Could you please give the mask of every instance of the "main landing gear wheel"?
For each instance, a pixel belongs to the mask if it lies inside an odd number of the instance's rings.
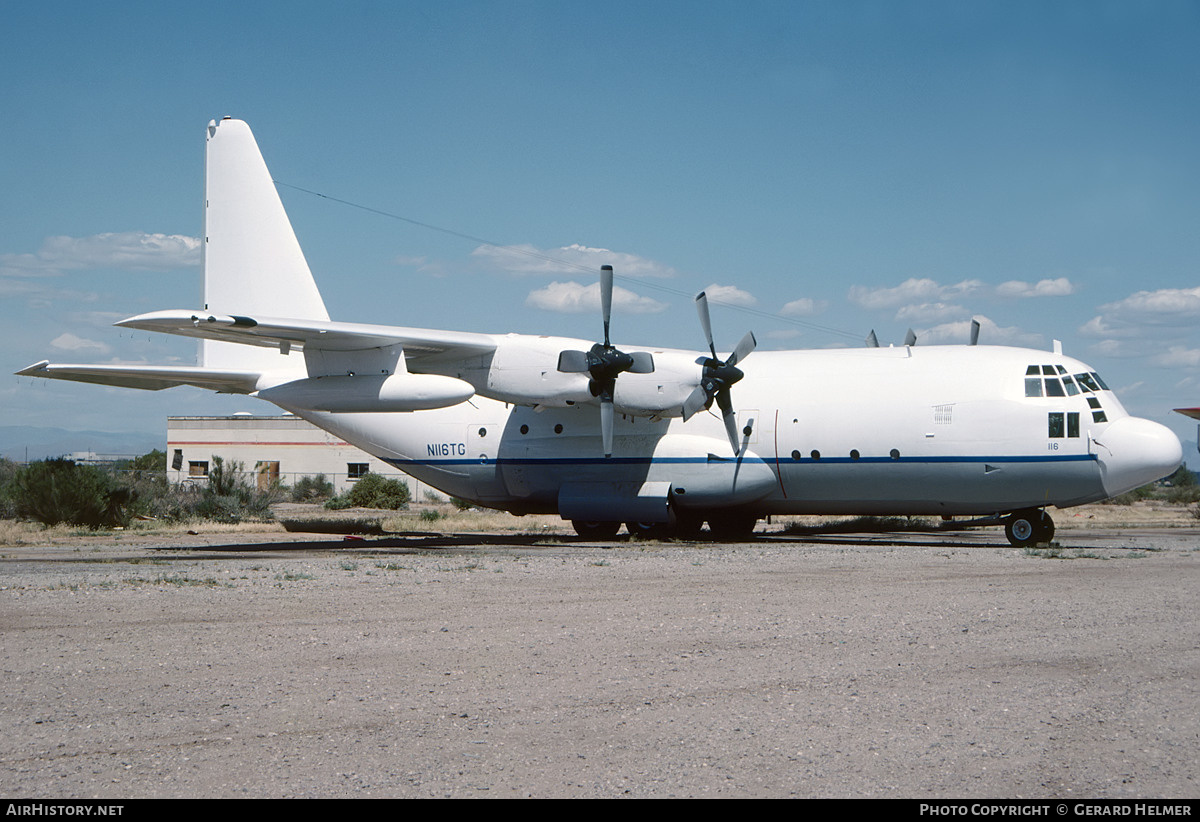
[[[626,527],[630,535],[637,538],[651,540],[659,540],[666,539],[672,536],[673,530],[669,522],[626,522]]]
[[[757,517],[751,514],[726,514],[719,516],[713,516],[708,519],[709,528],[712,538],[717,540],[738,541],[751,539],[757,523]]]
[[[613,539],[619,531],[621,523],[617,522],[604,522],[572,520],[572,526],[578,535],[587,539],[604,540]]]
[[[1010,543],[1016,547],[1027,547],[1044,542],[1049,542],[1054,536],[1055,528],[1052,518],[1043,510],[1033,510],[1016,511],[1004,520],[1005,534]]]

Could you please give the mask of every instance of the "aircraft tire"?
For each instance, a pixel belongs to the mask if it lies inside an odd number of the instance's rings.
[[[672,536],[673,530],[669,523],[661,522],[627,522],[625,525],[630,535],[640,539],[657,540],[665,539]]]
[[[1038,524],[1039,531],[1038,542],[1049,542],[1053,539],[1055,532],[1055,526],[1052,518],[1044,510],[1040,512],[1040,521]]]
[[[578,535],[587,539],[606,540],[613,539],[619,531],[621,523],[617,522],[605,522],[572,520],[572,526]]]
[[[1005,519],[1004,525],[1006,537],[1014,547],[1028,547],[1038,543],[1050,541],[1055,533],[1054,523],[1050,516],[1043,510],[1027,510],[1015,512]]]
[[[677,511],[673,536],[679,539],[688,540],[695,540],[700,538],[704,523],[703,517]]]
[[[751,514],[726,514],[718,517],[712,517],[708,520],[710,533],[714,540],[739,541],[751,539],[757,523],[757,517]]]

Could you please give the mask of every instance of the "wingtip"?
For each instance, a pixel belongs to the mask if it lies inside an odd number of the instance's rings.
[[[16,372],[13,373],[18,376],[38,376],[49,364],[49,360],[42,360]]]

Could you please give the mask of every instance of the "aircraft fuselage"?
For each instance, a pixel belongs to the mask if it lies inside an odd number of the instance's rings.
[[[477,397],[451,408],[402,414],[323,414],[294,409],[299,414],[445,492],[512,512],[557,512],[563,487],[581,484],[666,484],[671,505],[677,512],[740,507],[758,514],[801,513],[981,515],[1050,505],[1066,507],[1103,499],[1168,474],[1178,463],[1178,441],[1167,428],[1129,416],[1113,393],[1095,383],[1093,370],[1075,359],[1039,351],[989,346],[896,347],[758,353],[745,364],[745,378],[736,386],[741,452],[735,456],[716,413],[702,413],[685,422],[678,418],[618,417],[612,457],[602,455],[595,404],[534,408]],[[653,384],[656,374],[624,374],[620,381]]]

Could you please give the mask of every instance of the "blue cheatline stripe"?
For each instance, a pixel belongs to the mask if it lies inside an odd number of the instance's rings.
[[[617,457],[547,457],[543,458],[494,458],[412,459],[390,458],[384,460],[399,469],[405,466],[421,466],[442,467],[476,465],[550,466],[593,465],[668,465],[733,464],[738,461],[731,457]],[[892,458],[888,456],[852,458],[823,456],[819,459],[779,457],[779,465],[794,465],[817,466],[831,464],[984,464],[1095,462],[1099,458],[1093,454],[1072,455],[978,456],[927,456]],[[751,460],[774,466],[774,459],[756,456]]]

